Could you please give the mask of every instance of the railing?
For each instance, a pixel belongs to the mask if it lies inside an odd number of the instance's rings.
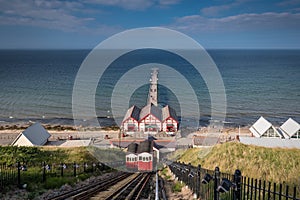
[[[25,163],[19,162],[10,166],[4,165],[0,165],[0,191],[3,191],[4,188],[8,186],[14,186],[22,188],[24,183],[39,182],[45,182],[48,177],[76,177],[82,175],[80,174],[85,174],[90,173],[95,174],[100,173],[106,170],[110,170],[114,165],[120,165],[120,163],[75,163],[77,162],[71,163],[45,163],[47,162],[39,163]]]
[[[178,162],[174,162],[169,164],[169,168],[178,180],[183,182],[193,191],[194,195],[203,200],[262,200],[260,199],[267,200],[300,200],[300,186],[289,187],[288,185],[272,183],[270,182],[259,180],[242,176],[240,170],[236,170],[234,174],[221,173],[218,167],[215,168],[215,170],[209,170],[201,168],[201,166],[195,167],[190,164],[186,164]]]
[[[18,183],[17,182],[17,171],[16,167],[12,166],[0,165],[0,191],[3,190],[1,189],[7,185],[10,185]]]

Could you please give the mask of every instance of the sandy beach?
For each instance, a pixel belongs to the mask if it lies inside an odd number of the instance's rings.
[[[84,128],[75,129],[77,128],[72,126],[56,125],[43,125],[47,131],[51,134],[49,141],[68,140],[71,136],[73,140],[74,139],[78,139],[83,140],[94,138],[99,140],[103,140],[107,134],[110,139],[114,139],[119,137],[119,130],[109,130],[109,127],[102,129],[97,128],[93,127],[82,129]],[[209,133],[217,133],[220,137],[224,136],[229,137],[234,137],[238,134],[245,135],[250,135],[249,127],[243,127],[239,129],[235,128],[226,127],[221,130],[217,129],[212,129],[207,127],[203,127],[195,132],[190,133],[189,135],[193,135],[197,136],[206,135]],[[14,125],[6,126],[4,129],[0,130],[0,145],[10,145],[17,136],[30,125],[23,125],[17,124],[19,125]]]

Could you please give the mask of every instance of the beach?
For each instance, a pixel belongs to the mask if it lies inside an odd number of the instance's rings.
[[[119,136],[119,130],[110,130],[109,131],[110,127],[102,128],[102,129],[94,127],[90,127],[80,128],[74,126],[60,125],[54,125],[44,124],[43,127],[52,135],[49,139],[50,143],[54,141],[63,140],[69,140],[71,136],[72,140],[88,140],[93,138],[97,140],[105,140],[106,134],[109,139],[117,139]],[[214,129],[206,127],[202,127],[202,128],[195,132],[189,133],[189,136],[203,136],[201,135],[209,136],[208,132],[211,133],[217,134],[221,137],[229,137],[233,138],[240,133],[242,135],[250,136],[249,127],[241,127],[240,129],[235,127],[226,127],[221,130],[219,129]],[[26,129],[30,125],[24,125],[17,124],[13,125],[5,125],[5,129],[0,130],[0,145],[10,145],[19,134]],[[158,134],[157,136],[162,136],[162,134]],[[129,139],[132,136],[128,136]],[[172,139],[169,136],[168,139]]]

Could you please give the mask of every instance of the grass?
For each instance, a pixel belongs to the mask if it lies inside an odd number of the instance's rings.
[[[177,183],[176,181],[172,187],[172,191],[175,192],[181,192],[183,187],[186,186],[184,184],[179,181],[177,181]]]
[[[243,176],[279,183],[286,183],[290,185],[299,185],[300,173],[300,149],[294,149],[268,148],[241,144],[236,142],[231,142],[229,143],[221,144],[214,146],[207,154],[207,149],[189,149],[182,153],[179,159],[180,162],[190,163],[195,166],[200,165],[204,168],[211,169],[213,170],[217,165],[220,169],[220,171],[233,174],[236,169],[240,169]]]
[[[85,180],[94,174],[90,173],[81,173],[77,172],[77,176],[73,178],[73,170],[72,163],[75,162],[80,164],[96,162],[106,162],[112,158],[119,158],[122,153],[118,150],[110,152],[104,152],[96,148],[92,149],[89,147],[74,147],[70,148],[48,147],[27,147],[5,146],[0,146],[0,165],[3,164],[15,167],[17,162],[26,163],[27,171],[21,171],[21,184],[27,183],[28,199],[31,199],[49,189],[60,188],[62,185],[67,184],[72,185],[79,181]],[[42,162],[46,162],[48,164],[56,164],[52,166],[51,172],[47,172],[46,182],[42,182]],[[64,177],[59,177],[60,175],[59,165],[61,162],[65,163],[69,163],[68,166],[64,171]],[[99,170],[95,170],[94,175],[101,173]],[[8,184],[7,188],[12,188],[16,186],[10,187]],[[83,171],[82,164],[80,170]],[[123,155],[122,159],[124,159]]]
[[[78,162],[96,162],[96,158],[87,150],[87,147],[60,148],[58,147],[27,147],[5,146],[0,146],[0,164],[12,165],[19,161],[21,162],[25,162],[30,164],[34,164],[43,162],[50,163],[58,163],[63,162],[67,163]]]

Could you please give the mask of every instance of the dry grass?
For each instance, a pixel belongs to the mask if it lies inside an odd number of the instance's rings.
[[[222,172],[234,173],[235,169],[240,169],[243,175],[249,177],[265,180],[273,182],[283,183],[285,182],[291,185],[300,185],[300,149],[267,148],[248,145],[234,142],[214,146],[207,155],[202,157],[204,149],[189,149],[183,153],[180,159],[181,162],[190,163],[193,165],[201,164],[202,168],[213,169],[218,166]]]

